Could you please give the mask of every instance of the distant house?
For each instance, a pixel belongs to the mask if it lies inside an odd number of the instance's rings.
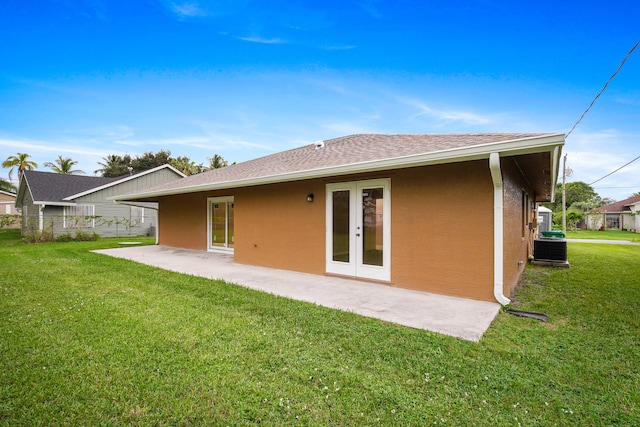
[[[159,244],[170,246],[230,254],[236,263],[325,275],[336,275],[374,281],[408,289],[507,303],[534,248],[536,204],[553,200],[564,134],[515,134],[495,133],[490,134],[402,135],[361,134],[332,139],[199,174],[155,187],[116,196],[114,200],[133,203],[154,202],[159,206]]]
[[[640,196],[634,196],[624,200],[606,205],[593,210],[586,215],[587,228],[597,230],[623,230],[636,232],[640,232]]]
[[[146,235],[155,233],[157,222],[157,203],[117,204],[107,198],[115,195],[133,191],[141,191],[146,188],[163,184],[183,178],[185,175],[168,164],[136,174],[115,178],[108,178],[24,170],[17,195],[16,206],[22,213],[22,236],[37,232],[51,232],[54,237],[64,234],[74,234],[80,231],[94,233],[104,237]]]
[[[20,212],[15,208],[16,194],[0,190],[0,215],[7,215],[11,216],[16,215],[20,215]],[[20,223],[18,220],[16,223],[4,228],[20,228]]]

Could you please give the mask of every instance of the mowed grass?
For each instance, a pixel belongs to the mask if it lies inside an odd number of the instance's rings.
[[[635,233],[627,231],[613,230],[597,231],[599,230],[576,230],[574,231],[567,231],[566,236],[568,238],[574,239],[607,240],[625,240],[639,242],[640,240],[640,233]]]
[[[640,246],[569,244],[570,269],[528,268],[515,307],[549,314],[548,324],[502,312],[479,343],[472,343],[253,291],[225,283],[170,272],[89,252],[89,248],[117,247],[117,240],[26,245],[16,243],[17,235],[0,234],[0,425],[181,425],[420,426],[425,425],[490,426],[635,425],[640,418],[640,315]]]

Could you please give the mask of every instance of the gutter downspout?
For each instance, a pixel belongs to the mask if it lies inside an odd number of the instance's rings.
[[[44,212],[43,212],[46,205],[42,204],[38,206],[38,228],[40,233],[44,232]]]
[[[503,253],[504,249],[503,230],[503,184],[500,165],[500,154],[495,152],[490,154],[489,163],[494,189],[494,296],[499,303],[503,305],[508,305],[511,301],[503,293],[503,284],[504,266]]]

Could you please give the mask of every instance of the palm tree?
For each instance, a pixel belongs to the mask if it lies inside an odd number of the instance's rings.
[[[178,170],[188,176],[191,175],[197,174],[202,172],[204,168],[202,164],[197,164],[188,157],[184,156],[171,159],[169,162],[170,165]]]
[[[228,166],[229,163],[222,156],[218,154],[214,154],[212,158],[206,157],[209,162],[209,169],[215,169],[222,168]]]
[[[17,156],[9,156],[2,164],[2,168],[11,168],[9,172],[9,180],[11,180],[14,169],[18,168],[18,181],[20,181],[22,175],[25,170],[31,170],[38,167],[37,163],[28,159],[31,155],[24,153],[17,153]]]
[[[48,167],[57,173],[64,174],[85,174],[85,172],[81,170],[72,170],[73,166],[79,162],[74,161],[70,158],[63,158],[60,154],[54,163],[50,162],[43,163],[45,167]]]
[[[98,162],[98,165],[102,166],[102,168],[94,171],[95,175],[96,174],[100,173],[102,177],[118,177],[126,175],[130,173],[129,166],[130,168],[131,159],[129,155],[123,156],[111,154],[103,157],[103,162]]]

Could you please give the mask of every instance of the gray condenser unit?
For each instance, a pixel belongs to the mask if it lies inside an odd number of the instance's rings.
[[[546,261],[564,263],[567,261],[567,243],[565,239],[551,238],[543,238],[534,240],[534,260],[539,261]]]

